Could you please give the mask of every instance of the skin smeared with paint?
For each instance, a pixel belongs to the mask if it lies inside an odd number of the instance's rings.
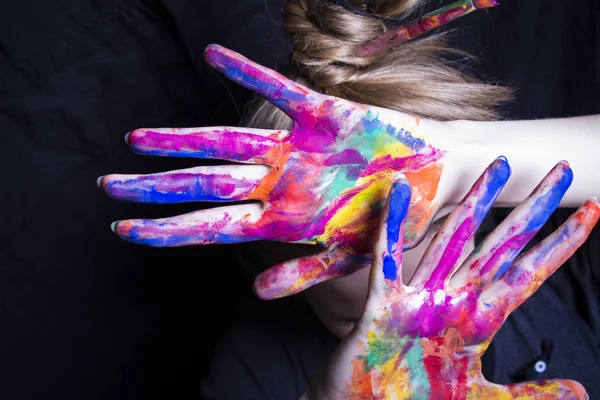
[[[406,181],[397,181],[392,187],[384,213],[379,240],[374,251],[368,299],[356,329],[345,338],[332,357],[328,370],[311,388],[304,398],[353,399],[541,399],[587,399],[585,389],[577,382],[565,380],[546,380],[505,386],[487,382],[481,373],[481,357],[494,336],[511,312],[528,299],[550,275],[567,260],[585,240],[600,217],[600,204],[594,199],[587,201],[557,231],[520,257],[516,257],[554,211],[572,181],[572,173],[567,163],[560,162],[521,205],[463,261],[463,252],[469,246],[477,229],[509,178],[510,169],[504,157],[492,163],[448,218],[426,252],[415,274],[406,286],[402,281],[402,223],[409,205],[410,187]]]
[[[125,138],[136,154],[219,159],[241,163],[245,165],[195,168],[149,175],[110,175],[99,178],[99,185],[112,197],[131,201],[165,203],[196,201],[225,201],[256,200],[263,203],[227,206],[164,219],[125,220],[114,223],[113,230],[126,241],[155,246],[172,246],[269,240],[286,242],[319,244],[328,248],[322,253],[276,266],[257,277],[255,290],[261,298],[274,298],[295,293],[324,280],[346,275],[369,265],[380,212],[391,184],[402,173],[413,185],[413,199],[406,226],[404,242],[408,247],[420,240],[440,205],[436,198],[446,151],[429,144],[421,134],[423,120],[390,110],[360,104],[314,92],[227,49],[214,45],[207,48],[206,57],[208,63],[231,79],[267,98],[294,119],[294,127],[290,132],[239,128],[137,129]]]
[[[495,7],[499,4],[497,0],[460,0],[434,11],[418,19],[387,32],[365,46],[357,52],[357,56],[371,56],[416,38],[429,31],[436,29],[457,19],[479,9]]]

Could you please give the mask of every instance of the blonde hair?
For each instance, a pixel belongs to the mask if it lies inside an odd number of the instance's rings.
[[[510,89],[498,85],[486,84],[456,69],[447,57],[467,57],[466,53],[449,47],[441,34],[433,34],[399,46],[389,51],[369,57],[356,57],[355,51],[387,30],[386,21],[404,19],[422,4],[422,0],[345,0],[346,8],[332,0],[287,0],[283,8],[283,25],[288,36],[292,52],[291,68],[285,75],[297,82],[322,93],[358,102],[392,109],[426,118],[441,120],[465,119],[472,120],[493,120],[499,117],[496,106],[510,98]],[[250,126],[272,129],[291,129],[291,121],[285,114],[261,98],[249,106],[245,122]]]

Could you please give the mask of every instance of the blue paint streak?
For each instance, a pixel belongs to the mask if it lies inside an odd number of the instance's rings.
[[[490,179],[487,184],[486,191],[476,204],[476,208],[473,217],[473,222],[475,226],[479,226],[500,194],[511,175],[511,169],[504,156],[498,158],[497,164],[490,173]]]
[[[405,145],[415,151],[418,151],[424,148],[426,144],[423,140],[419,138],[413,137],[411,133],[402,128],[398,131],[394,126],[387,124],[386,130],[395,138]]]
[[[293,91],[283,86],[283,83],[265,75],[257,66],[250,62],[246,63],[222,54],[217,49],[208,53],[208,60],[210,64],[221,72],[230,79],[249,89],[254,91],[266,98],[278,106],[285,110],[289,110],[294,102],[301,102],[307,100],[304,94]],[[256,76],[253,76],[243,70],[249,69],[251,68]]]
[[[258,239],[244,236],[232,235],[215,232],[211,234],[201,236],[179,235],[172,235],[167,237],[149,238],[142,238],[137,232],[135,227],[133,227],[127,236],[121,236],[123,240],[133,243],[154,247],[177,247],[186,245],[190,245],[190,240],[193,239],[193,243],[210,243],[229,244],[253,241]]]
[[[573,173],[571,169],[567,168],[560,180],[547,194],[537,199],[531,209],[532,218],[524,229],[525,233],[539,230],[545,223],[558,206],[564,195],[572,183],[573,177]]]
[[[399,239],[402,224],[408,212],[411,195],[411,190],[410,185],[403,181],[399,181],[392,185],[389,203],[389,213],[386,222],[388,255],[384,259],[383,271],[386,279],[395,280],[397,277],[397,266],[395,261],[392,256],[395,247]],[[396,251],[402,251],[400,248]]]
[[[143,203],[166,204],[173,204],[191,202],[229,202],[234,201],[231,197],[225,196],[217,196],[213,193],[207,193],[198,185],[192,190],[187,190],[182,193],[157,191],[154,187],[139,187],[127,185],[128,181],[114,181],[106,185],[107,191],[114,197],[120,200]],[[133,184],[137,183],[134,179]]]
[[[375,118],[371,120],[364,118],[361,120],[366,132],[372,132],[381,129],[385,130],[388,134],[390,136],[399,141],[404,145],[415,151],[418,151],[422,149],[426,146],[426,143],[421,139],[413,137],[411,133],[403,129],[403,128],[399,130],[391,125],[384,126],[379,119]]]
[[[389,280],[396,280],[397,278],[397,271],[398,269],[395,261],[391,256],[387,255],[384,258],[383,263],[383,267],[384,277]]]
[[[212,159],[218,158],[217,151],[191,151],[185,150],[181,151],[169,150],[158,149],[152,150],[148,150],[142,149],[136,146],[131,146],[132,150],[135,154],[170,157],[187,158]],[[243,161],[247,158],[240,156],[236,158],[233,154],[228,154],[227,157],[224,157],[222,152],[218,154],[221,158],[225,158],[228,160],[238,160]]]
[[[559,205],[564,195],[572,183],[573,177],[573,173],[570,168],[566,168],[559,182],[545,195],[537,199],[531,208],[530,213],[533,216],[524,229],[522,234],[531,234],[532,236],[539,231]],[[508,261],[503,264],[494,276],[493,280],[497,279],[511,266],[516,254],[512,257],[508,257]]]
[[[509,257],[507,261],[506,261],[502,264],[493,278],[494,281],[500,277],[513,263],[515,257]]]

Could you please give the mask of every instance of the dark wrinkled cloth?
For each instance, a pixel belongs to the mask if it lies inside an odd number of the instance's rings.
[[[198,393],[198,381],[206,371],[215,342],[229,319],[235,293],[250,290],[250,282],[243,278],[227,248],[152,249],[121,242],[110,230],[110,222],[118,219],[175,215],[201,207],[197,205],[163,206],[138,205],[110,200],[96,186],[96,177],[110,173],[146,173],[198,165],[196,161],[134,156],[123,141],[125,133],[138,127],[236,125],[250,93],[229,82],[204,65],[202,51],[211,41],[226,45],[274,68],[279,66],[277,52],[286,45],[277,24],[279,4],[271,2],[152,0],[59,0],[51,2],[22,1],[4,2],[0,14],[0,150],[1,197],[0,254],[0,395],[3,400],[43,398],[80,399],[185,398]]]

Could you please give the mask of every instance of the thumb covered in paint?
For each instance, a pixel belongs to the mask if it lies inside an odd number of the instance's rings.
[[[370,285],[370,293],[393,287],[400,291],[403,287],[402,278],[402,254],[404,238],[404,227],[409,209],[411,197],[411,187],[409,182],[402,176],[392,184],[381,218],[377,243],[374,247],[374,251],[372,261]]]

